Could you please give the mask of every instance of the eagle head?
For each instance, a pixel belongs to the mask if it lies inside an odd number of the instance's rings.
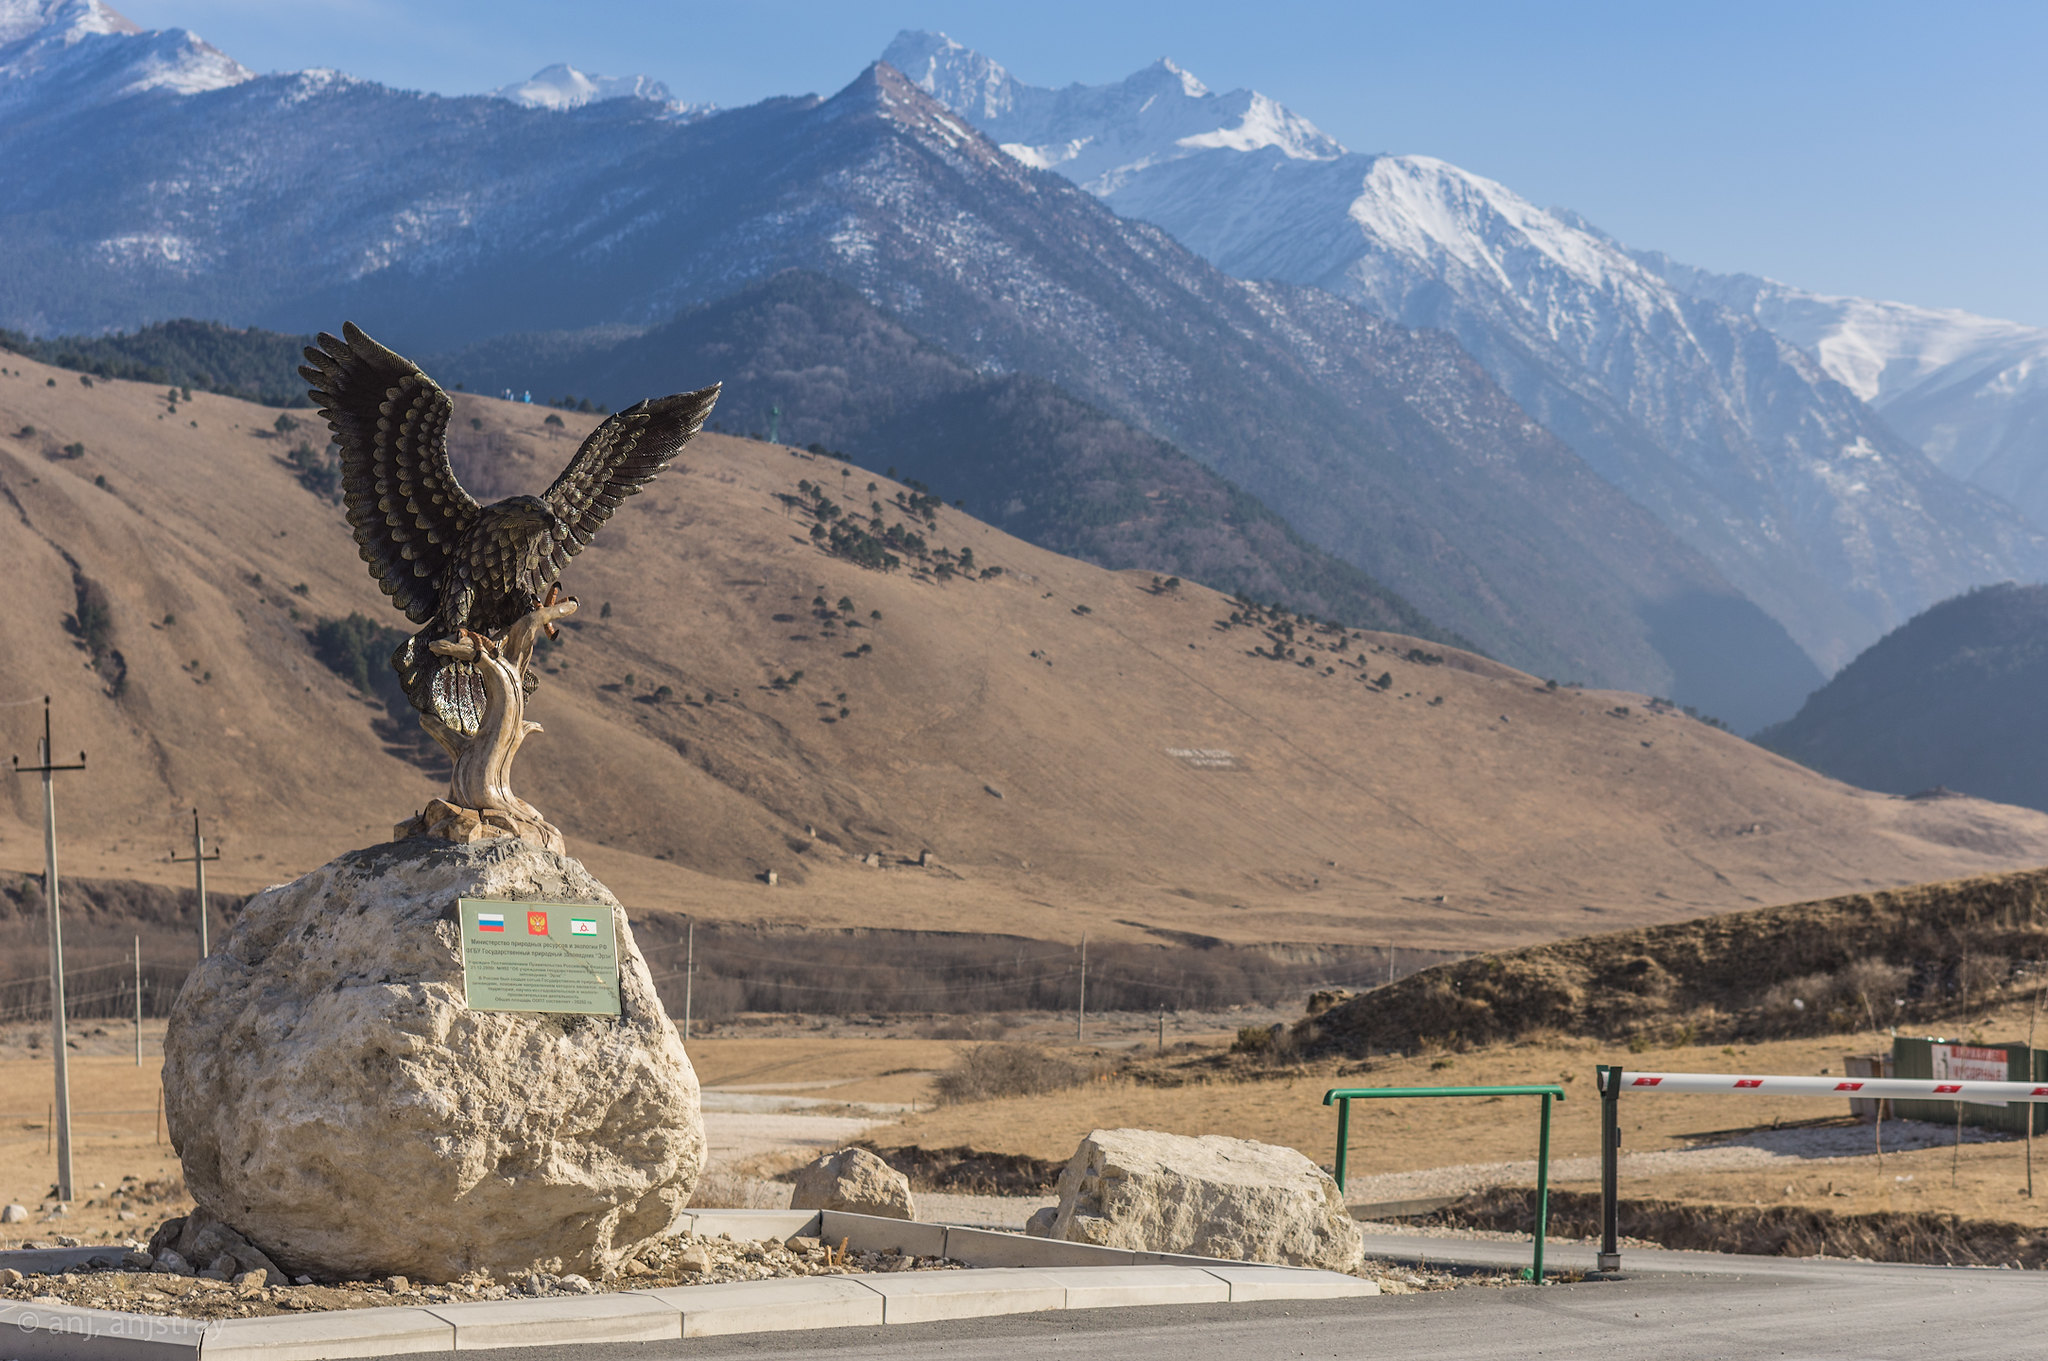
[[[517,524],[525,524],[552,529],[558,522],[558,518],[542,498],[529,495],[519,495],[500,501],[494,509],[500,512],[506,522]]]

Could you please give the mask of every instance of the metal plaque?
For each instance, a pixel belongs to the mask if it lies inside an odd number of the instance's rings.
[[[613,908],[603,906],[464,899],[459,904],[466,1005],[472,1010],[618,1016],[621,1012],[618,957]]]

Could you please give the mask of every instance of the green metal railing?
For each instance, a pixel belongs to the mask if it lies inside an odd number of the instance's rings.
[[[1541,1105],[1534,1236],[1534,1256],[1531,1279],[1539,1285],[1544,1282],[1544,1252],[1547,1229],[1548,1193],[1548,1166],[1552,1102],[1566,1099],[1563,1087],[1553,1084],[1388,1088],[1340,1088],[1327,1090],[1322,1104],[1339,1106],[1334,1178],[1341,1192],[1344,1188],[1347,1170],[1351,1100],[1373,1099],[1534,1096],[1541,1097]]]

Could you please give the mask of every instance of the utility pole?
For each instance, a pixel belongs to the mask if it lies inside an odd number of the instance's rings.
[[[136,1066],[142,1066],[142,997],[139,934],[134,939],[135,1013],[135,1058]]]
[[[52,1113],[56,1134],[57,1200],[69,1202],[73,1197],[72,1161],[61,924],[54,804],[53,773],[85,769],[86,756],[82,750],[77,764],[58,765],[53,762],[49,696],[44,697],[45,731],[39,745],[39,764],[26,768],[20,767],[18,755],[12,759],[16,774],[40,773],[44,797],[46,869],[45,877],[52,988],[52,1023],[54,1044],[55,1096]]]
[[[771,405],[771,426],[767,442],[773,444],[779,442],[779,421],[782,413],[779,405]]]
[[[2037,979],[2030,1015],[2027,1043],[2028,1061],[2028,1081],[2039,1081],[2039,1063],[2035,1056],[2035,1036],[2041,1001],[2042,985]],[[2026,1171],[2027,1175],[2026,1194],[2030,1201],[2034,1196],[2034,1174],[2033,1159],[2034,1129],[2036,1118],[2034,1107],[2028,1106],[2026,1123]]]
[[[1079,987],[1077,997],[1077,1043],[1085,1041],[1085,1013],[1087,936],[1084,931],[1080,949]]]
[[[688,919],[686,957],[686,978],[685,1001],[682,1036],[687,1043],[690,1032],[693,996],[694,970],[694,915]]]
[[[199,813],[196,807],[193,811],[193,855],[182,859],[173,852],[169,859],[172,864],[192,863],[195,868],[195,881],[202,960],[210,956],[205,871],[205,863],[220,860],[220,852],[217,848],[210,853],[206,852],[200,825]]]

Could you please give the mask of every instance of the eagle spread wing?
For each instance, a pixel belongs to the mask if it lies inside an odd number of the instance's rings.
[[[550,560],[542,569],[551,581],[568,561],[587,544],[624,498],[638,493],[700,429],[721,392],[719,383],[698,391],[642,401],[605,419],[586,439],[570,463],[542,498],[556,518]]]
[[[421,630],[396,651],[392,662],[413,705],[454,732],[475,733],[484,694],[473,664],[439,658],[429,644],[461,628],[500,630],[533,606],[624,498],[640,491],[700,428],[720,392],[718,387],[643,402],[609,417],[591,434],[542,500],[522,495],[483,508],[458,484],[445,442],[452,401],[421,369],[347,323],[340,339],[322,332],[301,371],[340,445],[345,509],[362,557],[386,594]]]
[[[345,323],[341,339],[321,332],[317,348],[305,349],[308,365],[300,369],[340,445],[345,510],[362,556],[382,589],[414,624],[425,623],[435,615],[457,544],[477,516],[479,505],[458,483],[450,464],[445,435],[453,407],[447,395],[414,364],[370,338],[352,323]]]

